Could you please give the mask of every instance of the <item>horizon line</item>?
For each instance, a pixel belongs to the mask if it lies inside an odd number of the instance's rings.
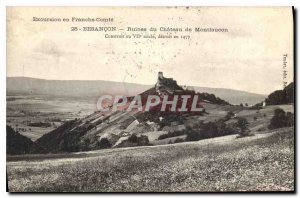
[[[6,78],[28,78],[40,80],[49,81],[101,81],[108,82],[119,83],[123,83],[123,82],[107,80],[91,79],[93,80],[87,79],[83,80],[77,79],[72,80],[66,79],[68,80],[56,79],[46,79],[34,77],[22,76],[6,76]],[[226,89],[236,91],[244,92],[254,94],[266,96],[271,93],[257,93],[249,91],[242,90],[229,88],[223,87],[216,87],[198,86],[193,86],[192,84],[192,87],[206,88],[219,89]],[[134,83],[130,82],[126,82],[124,83],[139,85],[149,86],[153,86],[152,84]],[[275,92],[278,89],[274,89]],[[183,85],[178,85],[181,86],[185,86]],[[155,86],[155,83],[154,84]]]

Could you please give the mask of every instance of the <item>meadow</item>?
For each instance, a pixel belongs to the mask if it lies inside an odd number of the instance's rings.
[[[109,149],[94,151],[75,153],[36,155],[7,156],[7,164],[8,186],[10,192],[132,192],[172,192],[199,191],[203,192],[222,191],[294,191],[294,128],[290,127],[258,133],[254,136],[236,139],[236,135],[232,135],[198,141],[164,145]]]

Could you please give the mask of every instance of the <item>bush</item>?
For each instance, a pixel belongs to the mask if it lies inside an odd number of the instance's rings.
[[[150,145],[149,142],[149,140],[147,136],[143,135],[139,136],[139,137],[134,134],[132,134],[128,139],[129,142],[132,143],[136,144],[137,146],[141,146]]]
[[[134,134],[132,134],[128,139],[129,142],[133,143],[137,143],[138,139],[138,137]]]
[[[225,121],[227,121],[233,117],[234,115],[235,114],[231,111],[229,111],[225,117],[225,119],[224,117]]]
[[[143,135],[139,136],[141,137],[138,137],[137,141],[137,145],[139,146],[143,146],[150,145],[149,142],[149,140],[147,136]]]
[[[111,148],[112,145],[111,144],[107,138],[102,138],[98,143],[98,145],[97,143],[98,148],[102,149]]]
[[[225,123],[224,120],[219,120],[214,122],[202,123],[199,127],[199,129],[195,130],[191,128],[187,131],[187,136],[186,140],[189,141],[197,141],[201,139],[204,139],[216,137],[234,134],[238,133],[237,132],[236,128],[234,125]]]
[[[247,120],[247,119],[239,117],[237,122],[236,125],[240,130],[240,137],[250,136],[248,135],[250,135],[249,131],[250,132],[248,127],[249,125],[248,121]]]
[[[294,115],[290,112],[284,113],[286,112],[282,109],[279,108],[274,110],[274,114],[270,122],[270,125],[267,127],[270,129],[275,129],[280,128],[293,126],[294,124]]]

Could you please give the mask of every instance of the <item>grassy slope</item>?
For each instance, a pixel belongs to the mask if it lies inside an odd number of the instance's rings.
[[[294,190],[294,135],[293,128],[284,128],[265,134],[257,134],[251,137],[237,139],[234,135],[193,142],[159,146],[102,150],[90,152],[65,155],[49,155],[46,159],[44,155],[39,155],[15,157],[8,158],[7,166],[9,186],[9,191],[228,191],[283,190]]]

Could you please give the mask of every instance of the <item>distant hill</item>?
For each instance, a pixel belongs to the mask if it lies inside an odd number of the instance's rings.
[[[130,83],[114,82],[109,81],[93,80],[89,81],[69,80],[46,80],[33,78],[23,77],[7,77],[7,94],[43,94],[57,96],[85,97],[99,96],[103,94],[122,94],[130,96],[131,95],[135,95],[142,92],[151,86]]]
[[[6,130],[6,153],[11,155],[22,154],[41,153],[43,153],[44,150],[40,147],[36,144],[38,143],[33,142],[28,138],[14,131],[11,127],[7,125]]]
[[[210,93],[216,95],[216,96],[225,100],[232,104],[238,104],[243,103],[243,104],[247,103],[250,105],[255,104],[265,99],[266,95],[253,93],[244,91],[230,89],[220,88],[199,87],[195,87],[195,91],[202,93],[203,92]]]
[[[123,94],[129,96],[133,96],[143,92],[151,88],[154,85],[145,85],[130,83],[115,82],[109,81],[93,80],[89,81],[67,80],[47,80],[24,77],[7,77],[7,95],[18,94],[43,94],[57,96],[82,97],[96,97],[105,94]],[[243,103],[254,104],[264,100],[266,95],[257,94],[243,91],[228,89],[218,88],[198,87],[194,87],[194,91],[202,93],[204,92],[212,94],[227,101],[232,104],[238,104]]]

